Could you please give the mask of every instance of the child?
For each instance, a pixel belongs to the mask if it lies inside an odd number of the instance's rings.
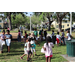
[[[18,42],[21,42],[21,33],[19,29],[18,32]]]
[[[64,30],[62,30],[62,32],[61,41],[62,39],[61,44],[62,46],[62,42],[65,46],[65,39],[64,35],[65,37]]]
[[[25,33],[25,38],[24,42],[26,42],[27,36],[28,36],[26,30]]]
[[[36,52],[35,49],[36,45],[34,41],[35,40],[31,38],[31,47],[32,45],[31,50],[33,58],[34,57],[33,52],[33,50],[36,56]]]
[[[61,36],[60,36],[58,31],[56,36],[57,46],[59,46],[59,42],[61,38]]]
[[[3,53],[3,44],[1,43],[5,42],[5,30],[3,30],[1,35],[0,36],[0,53]]]
[[[31,39],[29,38],[27,41],[27,61],[29,61],[30,55],[31,53],[32,55],[31,48],[31,42],[30,44]]]
[[[26,39],[26,42],[24,46],[24,54],[19,58],[23,59],[23,58],[27,53],[27,45],[28,39]]]
[[[30,34],[26,37],[29,38],[30,38],[31,33],[28,33]]]
[[[49,62],[47,61],[51,62],[52,54],[53,56],[52,50],[52,46],[54,49],[54,46],[52,42],[51,41],[51,37],[49,35],[46,39],[46,43],[44,44],[43,48],[45,52],[46,62]]]
[[[11,38],[10,32],[11,31],[7,30],[7,34],[5,35],[6,37],[6,39],[7,51],[9,54],[10,50]]]
[[[54,30],[52,30],[52,36],[54,36]]]
[[[67,35],[66,39],[67,37],[67,40],[71,40],[71,38],[70,31],[67,31],[66,37]]]

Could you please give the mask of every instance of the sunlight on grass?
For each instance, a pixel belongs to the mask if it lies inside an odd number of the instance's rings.
[[[12,52],[8,53],[6,52],[7,50],[6,46],[4,46],[4,53],[2,54],[0,54],[0,62],[27,62],[27,56],[24,57],[22,61],[20,58],[20,57],[24,52],[24,47],[20,45],[23,43],[17,42],[12,42],[11,46],[11,50],[10,51]],[[52,62],[65,62],[68,61],[59,55],[63,54],[66,54],[66,46],[61,46],[57,47],[56,44],[54,49],[53,47],[53,53]],[[32,62],[46,62],[45,56],[42,52],[41,54],[41,49],[43,45],[45,42],[44,40],[44,42],[40,42],[40,46],[38,46],[37,44],[36,49],[37,56],[35,56],[32,58]]]

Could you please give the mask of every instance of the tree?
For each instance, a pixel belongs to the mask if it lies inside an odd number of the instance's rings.
[[[58,32],[59,31],[60,32],[62,28],[62,21],[64,17],[65,19],[65,16],[69,13],[67,12],[56,12],[54,16],[56,16],[53,18],[56,18],[58,22],[59,26]]]
[[[17,27],[23,24],[24,26],[27,20],[26,16],[25,18],[21,15],[23,14],[16,14],[15,19],[12,17],[15,15],[11,15],[11,21],[12,25],[16,25]]]
[[[11,17],[11,15],[15,15],[13,17],[14,20],[17,13],[18,15],[19,13],[22,14],[23,17],[25,17],[24,12],[2,12],[3,15],[4,13],[4,18],[5,16],[8,20],[8,24],[11,31],[12,30]],[[27,14],[27,13],[26,12],[26,14]]]
[[[52,19],[53,14],[52,16],[53,12],[35,12],[34,14],[40,17],[40,20],[44,21],[45,19],[46,18],[47,18],[49,22],[49,27],[48,29],[50,32],[51,28],[51,24],[53,21],[53,17]]]
[[[40,22],[42,21],[40,21],[38,16],[33,15],[31,18],[31,23],[35,25],[42,23]]]

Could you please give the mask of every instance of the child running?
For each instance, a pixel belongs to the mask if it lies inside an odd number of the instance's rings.
[[[53,56],[52,50],[52,46],[54,49],[54,46],[52,42],[51,41],[51,37],[49,35],[46,39],[46,43],[44,44],[43,48],[45,52],[46,62],[51,62],[52,54]]]
[[[27,39],[27,61],[29,61],[31,56],[30,57],[30,53],[32,56],[31,47],[31,42],[30,44],[31,39],[29,39],[31,38]]]
[[[60,36],[58,31],[56,36],[57,46],[59,46],[59,42],[61,38],[61,36]]]
[[[36,45],[33,38],[31,38],[31,44],[32,48],[31,46],[32,57],[34,57],[33,52],[33,50],[36,56],[36,50],[35,52]]]
[[[26,42],[24,46],[24,54],[19,58],[23,59],[23,58],[27,53],[27,45],[28,39],[26,39]]]

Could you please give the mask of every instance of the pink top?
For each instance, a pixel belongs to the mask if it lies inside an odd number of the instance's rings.
[[[8,29],[9,31],[9,28]]]
[[[45,49],[46,47],[45,55],[48,56],[52,55],[53,54],[52,51],[52,46],[54,46],[52,42],[47,44],[49,45],[47,46],[46,42],[44,45]]]
[[[20,31],[18,34],[21,36],[21,35]]]

